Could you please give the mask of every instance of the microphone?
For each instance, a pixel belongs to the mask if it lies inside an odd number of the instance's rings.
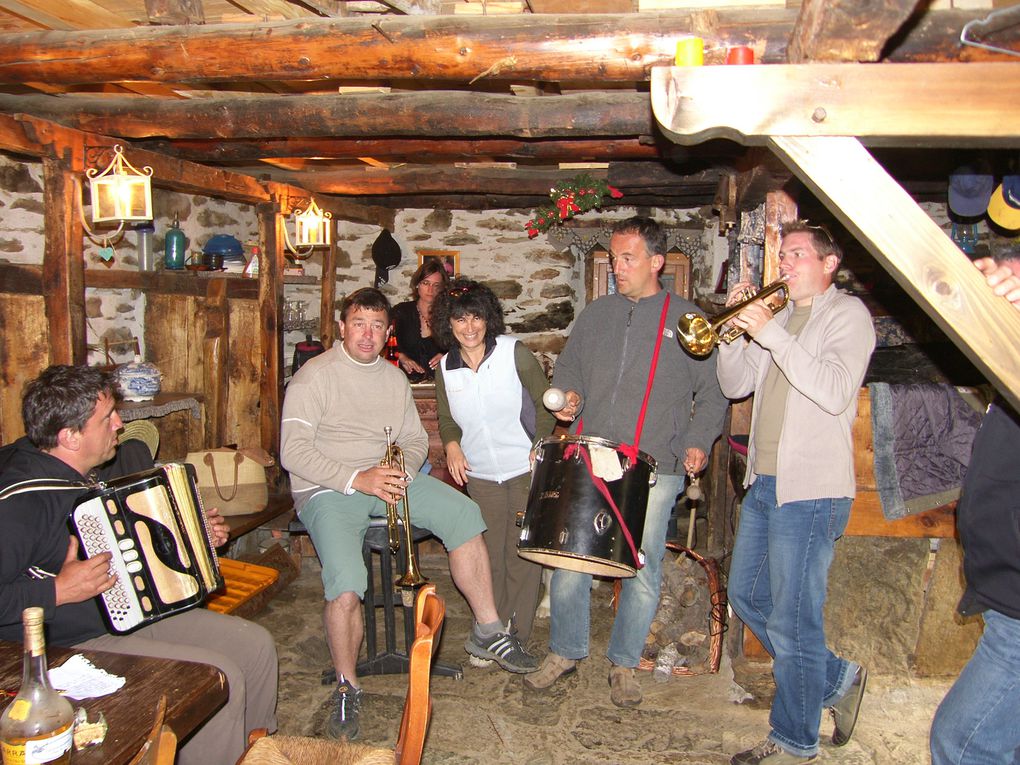
[[[543,404],[550,412],[557,412],[563,409],[567,405],[565,392],[558,388],[552,387],[545,391],[542,398]]]

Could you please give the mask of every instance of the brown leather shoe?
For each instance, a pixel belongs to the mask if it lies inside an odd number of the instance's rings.
[[[525,686],[533,690],[544,691],[554,685],[559,678],[574,673],[576,669],[576,661],[562,657],[550,651],[544,659],[538,669],[526,675],[523,680]]]
[[[612,665],[609,674],[609,682],[611,689],[610,698],[613,704],[619,707],[634,707],[641,703],[643,696],[642,688],[636,679],[632,668]]]

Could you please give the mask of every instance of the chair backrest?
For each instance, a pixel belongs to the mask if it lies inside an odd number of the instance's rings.
[[[399,765],[419,765],[432,710],[430,691],[430,676],[432,659],[438,647],[439,637],[445,616],[445,602],[435,593],[435,584],[426,584],[421,588],[417,597],[415,610],[416,624],[416,637],[410,651],[409,686],[395,750],[395,762]]]
[[[173,765],[176,756],[177,740],[175,733],[164,723],[166,708],[166,696],[162,695],[157,705],[155,721],[145,742],[137,753],[131,760],[128,765]]]

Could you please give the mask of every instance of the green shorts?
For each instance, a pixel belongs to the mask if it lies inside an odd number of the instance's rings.
[[[385,517],[387,507],[378,497],[357,492],[351,496],[327,489],[317,494],[300,509],[299,516],[307,529],[322,565],[322,577],[326,600],[334,600],[345,592],[353,592],[363,599],[367,584],[367,574],[362,555],[362,545],[371,517]],[[412,525],[427,529],[442,541],[447,550],[451,551],[486,530],[477,504],[465,495],[446,484],[426,474],[419,474],[406,486]],[[402,504],[397,509],[402,513]]]

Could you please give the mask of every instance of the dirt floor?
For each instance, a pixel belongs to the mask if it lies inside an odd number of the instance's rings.
[[[426,764],[519,763],[530,765],[565,765],[569,763],[613,763],[631,765],[655,763],[724,765],[734,753],[756,744],[768,732],[768,704],[773,688],[767,666],[739,663],[736,670],[725,653],[719,673],[657,681],[650,672],[639,673],[645,701],[634,710],[618,710],[609,700],[604,652],[611,623],[610,586],[593,591],[592,656],[581,664],[577,673],[543,694],[527,690],[519,677],[496,669],[470,666],[462,646],[470,624],[467,606],[452,585],[447,571],[425,560],[421,568],[447,603],[448,613],[438,661],[463,666],[463,679],[432,677],[434,711],[423,760]],[[281,676],[279,715],[281,733],[316,736],[323,728],[323,704],[331,689],[320,684],[320,673],[331,664],[322,631],[322,591],[317,560],[305,557],[301,574],[255,618],[274,633],[280,650]],[[842,749],[824,745],[818,761],[851,765],[922,765],[928,763],[927,733],[934,710],[948,688],[949,681],[872,674],[854,739]],[[378,675],[361,678],[366,694],[360,740],[384,746],[394,745],[406,689],[406,675]],[[538,621],[531,648],[544,655],[549,621]],[[831,735],[831,720],[822,719],[822,742]]]

